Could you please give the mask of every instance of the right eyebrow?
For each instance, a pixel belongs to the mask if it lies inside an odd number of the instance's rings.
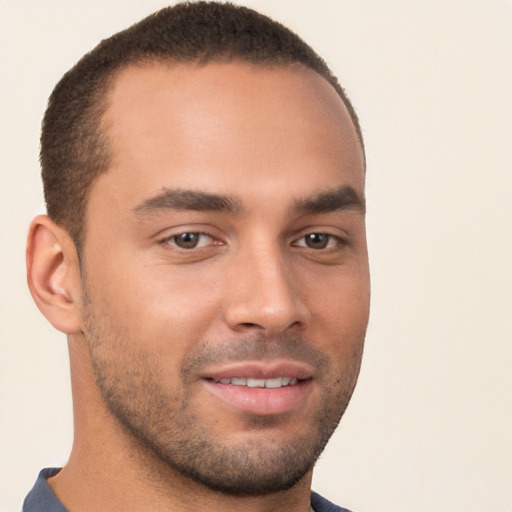
[[[173,189],[164,188],[161,193],[153,197],[147,199],[131,210],[138,215],[159,212],[167,210],[184,210],[205,211],[225,213],[239,213],[243,210],[240,202],[234,198],[228,196],[191,190]]]

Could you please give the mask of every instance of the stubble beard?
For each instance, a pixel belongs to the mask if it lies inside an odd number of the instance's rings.
[[[156,356],[144,351],[142,340],[130,341],[129,333],[120,332],[119,325],[94,313],[87,300],[84,309],[84,334],[97,384],[105,404],[112,415],[140,449],[151,457],[142,456],[146,462],[154,456],[176,472],[211,490],[234,496],[255,496],[269,494],[290,489],[310,471],[336,428],[350,400],[359,372],[363,340],[338,374],[325,355],[296,338],[287,338],[271,341],[249,339],[215,349],[206,343],[185,358],[181,370],[181,390],[164,389],[164,369]],[[248,435],[239,443],[213,435],[209,425],[194,412],[190,404],[195,401],[190,384],[196,369],[206,362],[213,360],[254,360],[286,355],[314,362],[319,374],[323,391],[320,404],[314,416],[301,419],[309,425],[300,436],[278,437],[272,435],[272,429],[283,423],[279,431],[286,430],[287,417],[248,417],[246,429],[254,431],[255,436]]]

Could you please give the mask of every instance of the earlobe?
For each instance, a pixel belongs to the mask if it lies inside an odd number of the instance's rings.
[[[55,328],[67,334],[73,334],[81,332],[80,315],[81,286],[79,265],[76,249],[68,233],[44,214],[35,218],[31,224],[28,236],[26,255],[27,267],[27,280],[30,291],[39,309]]]

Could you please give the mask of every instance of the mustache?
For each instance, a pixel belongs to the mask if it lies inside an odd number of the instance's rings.
[[[185,380],[189,376],[200,373],[206,366],[214,364],[235,363],[247,361],[259,361],[285,359],[306,363],[312,366],[319,372],[325,371],[329,365],[329,359],[322,351],[296,336],[285,336],[270,339],[264,336],[258,335],[230,341],[208,342],[195,348],[185,357],[182,367],[182,375]]]

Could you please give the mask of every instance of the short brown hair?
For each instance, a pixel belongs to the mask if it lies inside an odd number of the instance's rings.
[[[302,65],[315,71],[327,80],[336,90],[349,112],[364,152],[362,136],[356,114],[344,91],[324,61],[297,35],[279,23],[251,9],[227,3],[205,2],[186,2],[162,9],[127,29],[105,39],[64,75],[51,94],[42,125],[40,156],[45,197],[48,215],[67,230],[79,249],[85,238],[85,218],[88,191],[96,178],[108,169],[110,161],[107,131],[101,127],[109,89],[117,73],[128,64],[159,61],[191,62],[202,63],[235,60],[265,65]]]

